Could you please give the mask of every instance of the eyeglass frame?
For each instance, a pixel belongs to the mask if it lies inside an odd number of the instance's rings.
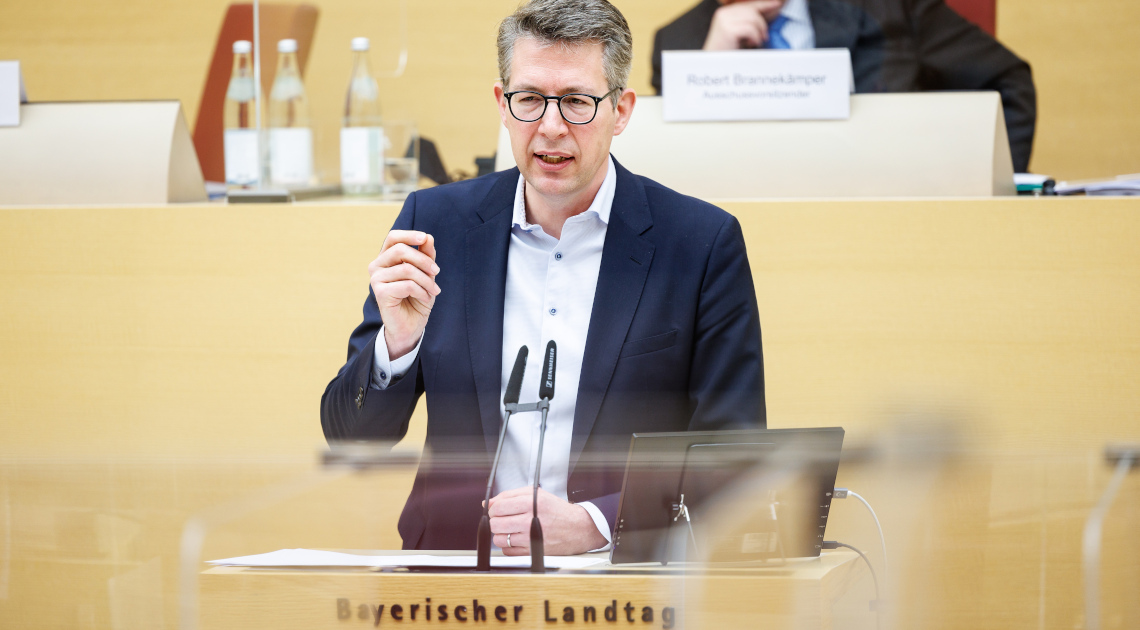
[[[615,87],[600,97],[584,93],[570,93],[559,96],[549,96],[533,90],[519,90],[504,93],[503,96],[508,105],[508,109],[513,117],[520,122],[527,123],[540,121],[545,115],[550,100],[556,100],[558,104],[558,110],[560,115],[567,124],[576,125],[586,125],[591,123],[596,117],[601,102],[611,96],[614,92],[623,91],[625,87]],[[570,96],[587,97],[595,102],[595,111],[589,120],[582,122],[575,122],[568,119],[562,110],[562,99]],[[526,93],[538,95],[544,99],[543,109],[540,115],[532,120],[524,120],[514,113],[511,101],[512,96],[522,93]]]

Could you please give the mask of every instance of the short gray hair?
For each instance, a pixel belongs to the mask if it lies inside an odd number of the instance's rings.
[[[500,23],[498,38],[498,61],[500,76],[505,88],[509,85],[513,52],[517,40],[521,37],[531,37],[546,45],[558,44],[571,46],[599,42],[603,48],[603,71],[610,91],[626,87],[633,58],[631,31],[626,20],[619,10],[606,0],[529,0]],[[615,106],[620,97],[618,93],[610,96]]]

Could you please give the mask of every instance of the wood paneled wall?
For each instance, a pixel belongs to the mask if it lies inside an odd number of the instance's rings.
[[[223,0],[168,0],[158,4],[141,0],[46,0],[0,3],[0,59],[21,59],[30,97],[35,100],[128,99],[179,98],[190,121],[194,120],[212,49],[226,4]],[[999,0],[998,37],[1032,64],[1038,88],[1040,113],[1033,169],[1067,179],[1140,172],[1140,118],[1134,114],[1140,91],[1134,78],[1140,74],[1140,4],[1127,0]],[[498,21],[516,7],[516,0],[409,0],[409,64],[404,78],[381,80],[383,107],[388,117],[416,119],[425,135],[439,142],[448,169],[472,172],[474,157],[494,153],[498,122],[490,87],[496,77],[494,38]],[[317,126],[318,168],[327,180],[338,179],[338,128],[350,66],[349,39],[360,34],[373,38],[375,71],[395,67],[399,0],[326,0],[313,3],[322,11],[306,81]],[[649,94],[649,59],[654,31],[684,11],[695,0],[617,0],[634,32],[636,50],[631,87]]]
[[[855,437],[879,427],[891,408],[923,401],[957,419],[970,434],[991,445],[1016,447],[1029,435],[1042,448],[1096,448],[1108,437],[1139,437],[1133,414],[1140,401],[1140,329],[1134,322],[1140,307],[1140,200],[1093,198],[1014,198],[992,200],[735,202],[723,206],[741,219],[755,277],[764,335],[769,413],[774,426],[850,425]],[[183,455],[310,454],[324,443],[317,418],[322,389],[344,361],[346,344],[367,293],[367,267],[399,209],[397,205],[297,204],[285,206],[0,209],[0,291],[5,317],[0,332],[0,381],[8,392],[0,416],[5,434],[0,451],[48,454],[114,453]]]

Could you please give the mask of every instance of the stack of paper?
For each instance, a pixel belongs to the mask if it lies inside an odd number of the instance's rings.
[[[370,568],[414,566],[418,567],[475,568],[477,558],[473,555],[449,556],[421,554],[417,555],[363,555],[329,551],[302,549],[287,549],[263,554],[208,561],[215,566],[261,567],[266,568],[307,567]],[[604,556],[545,556],[545,566],[549,569],[581,569],[606,564],[609,560]],[[530,556],[492,556],[491,563],[494,568],[525,568],[530,566]]]
[[[1105,180],[1070,182],[1062,182],[1056,186],[1055,190],[1058,195],[1069,195],[1082,193],[1092,196],[1131,196],[1140,195],[1140,173],[1131,175],[1123,175],[1111,180]]]

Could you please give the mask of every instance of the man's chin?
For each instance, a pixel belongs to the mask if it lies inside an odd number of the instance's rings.
[[[574,178],[568,170],[551,173],[537,168],[523,174],[528,186],[532,187],[535,192],[548,197],[557,197],[567,195],[574,186]]]

